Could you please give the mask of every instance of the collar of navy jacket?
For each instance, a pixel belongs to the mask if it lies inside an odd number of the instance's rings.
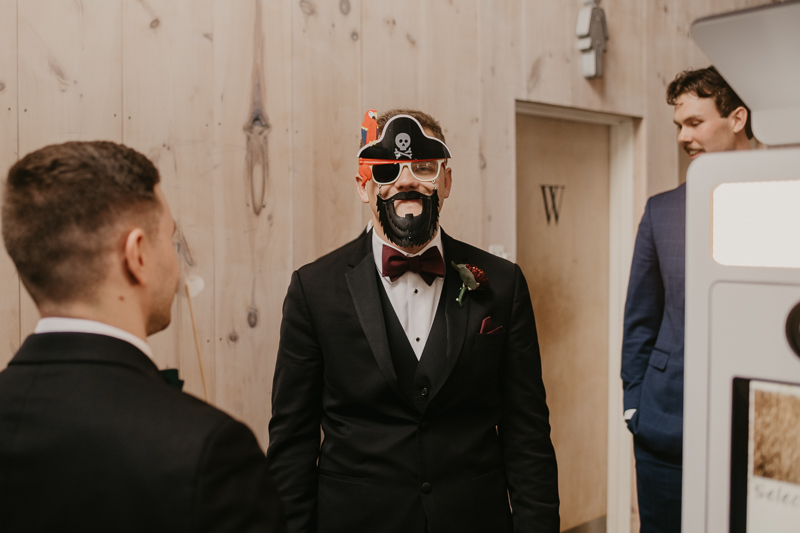
[[[399,387],[389,347],[385,324],[375,272],[376,268],[371,246],[371,232],[366,232],[362,235],[363,247],[358,247],[348,263],[353,268],[345,275],[360,323],[382,374],[389,385],[400,397],[406,399]],[[466,337],[471,298],[467,297],[463,298],[463,308],[458,306],[457,297],[462,283],[458,274],[450,264],[450,260],[459,264],[464,262],[466,251],[460,244],[445,233],[440,228],[446,269],[442,298],[445,298],[445,310],[447,334],[447,360],[443,374],[429,395],[431,402],[455,367]]]

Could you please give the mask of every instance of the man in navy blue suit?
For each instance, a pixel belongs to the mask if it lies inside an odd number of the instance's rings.
[[[637,234],[625,310],[621,373],[624,390],[624,415],[634,440],[641,533],[679,532],[681,524],[681,476],[682,462],[685,270],[685,183],[672,190],[655,196],[648,200]],[[681,72],[667,88],[667,102],[674,107],[674,121],[678,128],[678,144],[694,159],[706,152],[713,152],[749,149],[752,136],[748,108],[713,67]]]

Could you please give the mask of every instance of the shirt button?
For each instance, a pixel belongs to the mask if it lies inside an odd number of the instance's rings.
[[[422,421],[420,425],[420,429],[424,431],[428,430],[429,428],[429,422],[427,421]]]
[[[416,337],[416,342],[419,342],[420,341],[420,337]]]
[[[414,294],[417,294],[418,293],[418,289],[414,289]]]
[[[421,390],[421,394],[422,396],[426,396],[428,393],[428,389],[423,387]]]
[[[421,484],[421,489],[423,493],[428,494],[431,492],[432,488],[431,484],[429,482],[425,482]]]

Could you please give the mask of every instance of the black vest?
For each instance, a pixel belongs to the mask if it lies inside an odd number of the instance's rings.
[[[447,355],[447,335],[444,290],[442,293],[427,341],[419,361],[401,325],[378,273],[377,280],[389,346],[400,389],[421,413],[427,406],[430,396],[443,373]]]

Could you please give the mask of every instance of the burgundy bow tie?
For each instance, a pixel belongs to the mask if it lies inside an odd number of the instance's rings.
[[[445,272],[444,263],[443,259],[438,247],[434,246],[419,256],[407,257],[401,252],[391,247],[384,245],[382,252],[382,274],[389,277],[391,281],[395,281],[408,271],[418,273],[429,286],[431,285],[437,276],[444,276]]]

